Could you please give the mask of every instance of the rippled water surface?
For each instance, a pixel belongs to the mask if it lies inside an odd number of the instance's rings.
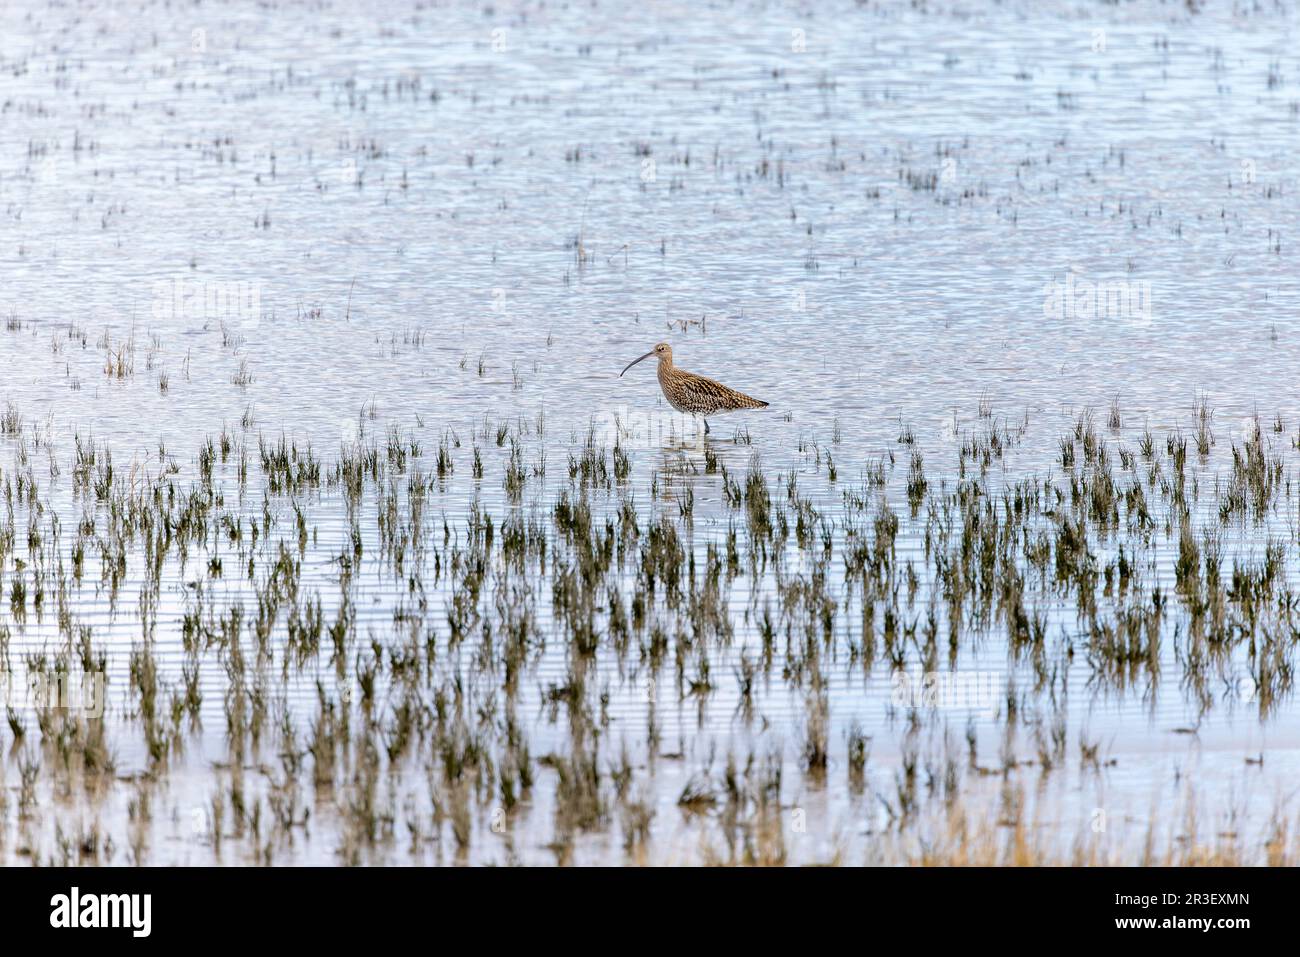
[[[1300,588],[1294,154],[1300,114],[1293,6],[1062,3],[316,4],[8,3],[0,11],[0,369],[0,646],[10,679],[0,860],[116,863],[904,862],[932,852],[1011,859],[1279,859],[1300,759],[1291,682],[1293,589]],[[712,418],[707,439],[663,401],[650,362],[619,370],[663,339],[679,364],[771,402],[767,410]],[[103,719],[38,707],[25,681],[90,663],[108,678]],[[282,442],[320,473],[277,484],[271,451]],[[980,555],[981,501],[1004,516],[997,560]],[[680,595],[656,563],[664,527],[679,546]],[[547,547],[512,565],[510,531],[531,524]],[[1083,577],[1062,569],[1070,521],[1084,529]],[[1105,644],[1106,628],[1141,619],[1126,653]],[[967,566],[980,594],[955,595],[943,571]],[[856,549],[888,552],[863,585]],[[1113,521],[1096,499],[1101,474],[1114,477]]]

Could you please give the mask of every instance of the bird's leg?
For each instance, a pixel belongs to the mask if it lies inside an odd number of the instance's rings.
[[[709,434],[709,427],[707,421],[707,419],[702,417],[704,425],[704,433],[705,435]]]

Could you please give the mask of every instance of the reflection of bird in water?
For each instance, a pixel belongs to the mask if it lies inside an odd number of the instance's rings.
[[[620,376],[637,363],[654,355],[658,361],[658,378],[665,397],[676,411],[699,416],[703,419],[705,435],[709,432],[707,416],[735,410],[765,408],[769,403],[748,396],[711,379],[676,368],[673,364],[672,348],[667,342],[660,342],[651,351],[626,366]]]

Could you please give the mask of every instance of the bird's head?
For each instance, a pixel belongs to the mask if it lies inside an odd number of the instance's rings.
[[[672,349],[670,344],[666,342],[659,343],[649,352],[628,364],[620,374],[620,376],[634,365],[648,358],[654,356],[661,362],[667,361],[670,365],[672,361]]]

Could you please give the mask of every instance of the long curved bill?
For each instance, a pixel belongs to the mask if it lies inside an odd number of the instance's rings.
[[[620,372],[620,377],[630,368],[641,361],[654,355],[654,349],[628,364],[622,372]]]

